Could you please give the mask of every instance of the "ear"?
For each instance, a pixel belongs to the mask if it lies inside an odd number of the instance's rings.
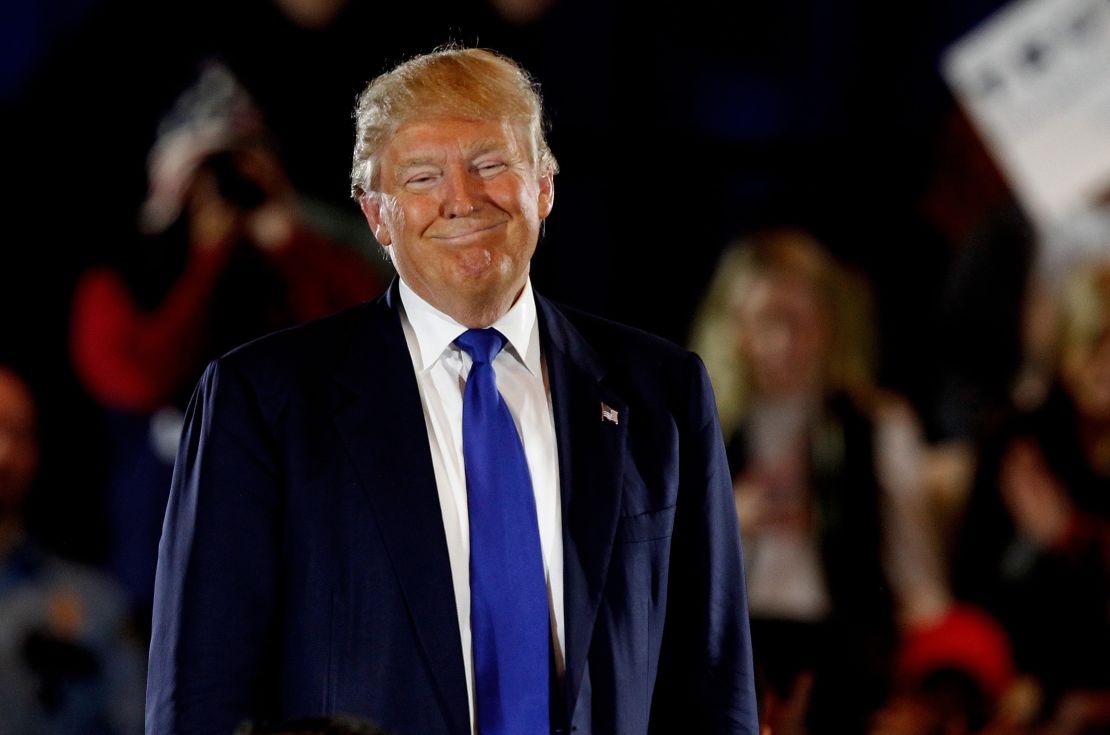
[[[541,220],[546,219],[552,210],[554,201],[554,174],[549,168],[540,177],[539,182],[538,215]]]
[[[391,246],[391,236],[383,216],[381,195],[374,193],[364,193],[359,196],[360,207],[377,241],[383,246]]]

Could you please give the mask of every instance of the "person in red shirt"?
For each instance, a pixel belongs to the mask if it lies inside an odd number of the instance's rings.
[[[184,404],[207,362],[240,344],[270,332],[319,318],[369,299],[382,291],[382,279],[367,257],[315,230],[299,212],[297,194],[283,169],[258,110],[230,71],[212,62],[203,69],[195,86],[184,92],[163,121],[148,160],[149,188],[132,246],[114,264],[92,267],[78,280],[73,299],[70,343],[75,372],[90,395],[104,407],[112,451],[109,469],[112,566],[130,592],[140,614],[149,607],[158,540]]]

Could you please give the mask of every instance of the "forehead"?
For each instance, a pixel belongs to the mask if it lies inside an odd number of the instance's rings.
[[[757,314],[767,310],[784,309],[809,312],[820,311],[820,298],[814,286],[806,279],[797,275],[774,272],[759,274],[746,283],[739,284],[733,295],[735,308],[746,314]]]
[[[522,127],[507,120],[478,120],[459,118],[433,118],[416,120],[402,124],[390,138],[383,151],[382,162],[385,167],[403,165],[422,160],[435,160],[456,154],[467,156],[488,151],[500,151],[517,156],[523,148]]]

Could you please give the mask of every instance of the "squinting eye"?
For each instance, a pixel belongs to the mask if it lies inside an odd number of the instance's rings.
[[[436,182],[436,176],[429,174],[425,174],[412,177],[405,181],[405,186],[409,188],[422,189],[427,189],[433,186]]]
[[[499,162],[483,163],[477,167],[479,174],[484,177],[489,177],[501,172],[506,168],[506,164]]]

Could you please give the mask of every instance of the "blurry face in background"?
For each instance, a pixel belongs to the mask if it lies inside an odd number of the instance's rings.
[[[1073,348],[1066,351],[1062,358],[1061,375],[1065,387],[1081,415],[1087,419],[1097,421],[1110,421],[1110,329],[1104,331],[1097,341],[1088,348]]]
[[[23,382],[11,372],[0,367],[0,517],[6,517],[17,509],[33,479],[38,464],[38,449],[36,437],[36,413],[32,397]]]
[[[752,385],[756,393],[768,397],[784,397],[819,389],[829,341],[829,318],[826,306],[810,284],[800,278],[777,274],[758,276],[742,294],[736,306],[736,319],[740,336],[738,347],[751,372]]]

